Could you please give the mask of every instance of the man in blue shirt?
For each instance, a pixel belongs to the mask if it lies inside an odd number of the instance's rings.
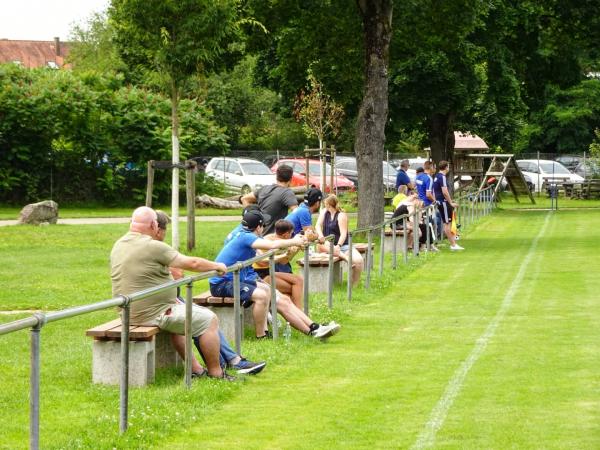
[[[294,235],[310,230],[314,233],[314,229],[312,225],[312,214],[318,212],[323,198],[322,192],[316,188],[310,188],[305,194],[303,203],[284,218],[294,224]]]
[[[456,245],[455,237],[451,230],[451,224],[453,211],[458,205],[451,198],[447,185],[447,180],[446,176],[449,171],[449,163],[446,161],[440,161],[438,166],[439,170],[434,179],[433,188],[435,199],[436,200],[443,224],[444,231],[451,245],[450,249],[454,251],[461,250],[465,249],[457,244]]]
[[[432,188],[433,180],[431,176],[431,162],[427,160],[424,164],[423,168],[418,168],[415,182],[418,195],[419,195],[419,199],[423,202],[424,206],[428,206],[432,204],[435,200],[432,192]]]
[[[396,191],[399,192],[400,186],[405,185],[407,186],[407,190],[411,190],[415,188],[415,184],[410,180],[410,178],[406,172],[410,166],[409,160],[403,160],[400,165],[400,169],[398,171],[396,179]]]
[[[238,233],[226,244],[218,255],[215,261],[230,266],[236,263],[250,259],[256,256],[256,250],[268,250],[298,246],[303,247],[306,241],[304,236],[298,235],[292,239],[268,240],[259,237],[263,231],[264,218],[261,212],[255,210],[246,212],[242,221],[242,230]],[[256,338],[262,338],[268,337],[267,324],[267,316],[271,293],[269,285],[259,280],[257,274],[250,265],[240,271],[240,299],[244,307],[248,307],[253,304],[253,316],[255,324]],[[320,339],[324,339],[336,333],[340,328],[339,324],[320,325],[314,322],[292,303],[290,298],[277,292],[277,310],[291,326],[304,333]],[[233,282],[233,273],[228,273],[221,276],[216,276],[209,279],[211,295],[218,297],[234,297]]]

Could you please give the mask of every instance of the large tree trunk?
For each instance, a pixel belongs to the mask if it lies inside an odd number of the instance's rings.
[[[355,149],[357,159],[359,191],[358,206],[358,227],[377,225],[383,220],[384,203],[383,180],[383,168],[382,164],[384,153],[385,133],[388,111],[388,80],[389,46],[392,34],[392,0],[356,0],[362,17],[365,46],[365,89],[358,115]]]
[[[431,159],[437,164],[443,160],[450,162],[450,171],[447,177],[448,180],[453,180],[453,161],[455,142],[454,131],[453,127],[454,121],[454,113],[448,113],[442,114],[440,113],[435,113],[428,119],[428,127],[431,152]],[[454,183],[450,182],[448,186],[452,192]]]
[[[171,227],[172,235],[172,246],[175,250],[179,249],[180,242],[179,237],[179,168],[173,168],[172,173],[172,194],[171,217],[172,223]],[[172,81],[171,97],[172,115],[172,164],[179,164],[180,160],[179,135],[179,123],[178,112],[179,92],[175,81]]]

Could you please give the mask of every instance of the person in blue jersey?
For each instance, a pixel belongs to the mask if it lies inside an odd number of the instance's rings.
[[[438,166],[439,170],[434,179],[433,188],[434,194],[442,220],[444,231],[451,245],[449,249],[454,251],[461,250],[465,249],[457,244],[456,243],[454,235],[451,231],[452,211],[459,205],[453,201],[449,192],[446,175],[449,171],[449,163],[446,161],[440,161]]]
[[[432,175],[434,172],[434,167],[432,161],[426,161],[422,168],[417,168],[417,177],[415,182],[419,199],[425,208],[435,203],[435,198],[433,192],[433,180]],[[440,215],[436,212],[435,217],[431,220],[435,220],[435,240],[439,240],[441,238],[442,228],[442,223]]]
[[[310,188],[305,194],[303,203],[301,204],[284,219],[294,224],[294,235],[304,233],[309,240],[313,240],[316,234],[312,224],[312,214],[316,213],[319,211],[323,194],[318,188]]]
[[[251,361],[236,353],[228,342],[223,332],[219,328],[218,332],[220,340],[219,355],[221,368],[235,369],[238,374],[248,374],[253,375],[262,371],[266,365],[265,361],[255,362]],[[165,240],[168,225],[171,221],[169,216],[164,211],[156,210],[157,220],[158,225],[153,239],[163,242]],[[181,279],[184,275],[184,270],[173,267],[168,267],[171,274],[174,279]],[[207,361],[203,351],[198,337],[193,337],[194,343],[202,358]],[[180,292],[178,287],[177,297],[180,302],[185,303],[180,296]]]
[[[215,260],[228,266],[253,258],[258,250],[268,250],[298,246],[304,246],[306,241],[303,235],[299,235],[291,239],[267,240],[260,237],[263,231],[264,218],[260,211],[249,211],[244,216],[242,223],[242,231],[233,237],[223,248]],[[253,305],[253,316],[257,338],[268,338],[267,321],[268,307],[271,295],[270,286],[259,279],[254,269],[250,266],[240,271],[240,299],[242,306],[247,307]],[[288,296],[276,292],[277,310],[291,326],[305,334],[321,339],[325,339],[338,332],[340,328],[339,324],[320,325],[311,320],[303,311],[296,307]],[[216,276],[209,279],[211,294],[217,297],[234,297],[233,282],[233,276],[230,272],[221,276]]]
[[[409,161],[405,159],[405,160],[401,161],[400,168],[397,173],[396,180],[396,192],[400,192],[400,186],[406,186],[406,192],[415,188],[415,184],[411,180],[409,176],[406,171],[409,169],[410,165]]]
[[[243,229],[243,226],[241,221],[226,237],[224,240],[224,244],[226,244],[235,236],[240,233]],[[258,211],[261,209],[255,204],[250,204],[243,209],[242,214],[242,219],[247,212],[252,211]]]

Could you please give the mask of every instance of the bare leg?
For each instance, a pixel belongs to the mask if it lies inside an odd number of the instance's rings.
[[[455,238],[454,234],[451,231],[451,224],[448,223],[447,225],[446,222],[443,226],[444,231],[449,241],[452,246],[455,245]]]
[[[255,325],[255,332],[257,337],[262,337],[267,329],[267,316],[270,299],[270,291],[269,286],[261,282],[259,282],[256,289],[254,291],[251,298],[254,304],[253,307],[253,317]]]
[[[209,327],[203,334],[199,336],[200,345],[208,370],[209,375],[216,376],[222,376],[222,370],[220,366],[219,354],[220,348],[220,339],[218,331],[219,327],[218,320],[215,316],[211,322]]]
[[[175,349],[181,358],[185,361],[185,336],[175,334],[171,334],[171,341]],[[192,372],[202,372],[204,369],[200,364],[194,355],[192,353]]]
[[[278,272],[275,274],[276,284],[276,289],[281,293],[290,296],[292,301],[298,308],[302,309],[303,293],[303,280],[302,276],[283,272]],[[267,282],[268,277],[266,277],[264,282]]]
[[[277,308],[279,312],[291,326],[305,334],[310,330],[309,326],[312,322],[306,315],[291,302],[290,298],[284,295],[278,295]]]
[[[361,274],[364,268],[364,261],[362,256],[357,250],[353,249],[352,258],[353,265],[352,268],[352,274],[353,286],[357,286],[360,282]]]

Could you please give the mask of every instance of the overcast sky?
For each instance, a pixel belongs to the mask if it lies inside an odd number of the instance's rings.
[[[81,23],[86,21],[93,12],[99,12],[105,10],[108,6],[111,0],[0,0],[0,39],[4,38],[16,40],[53,40],[57,35],[62,40],[67,40],[73,23]]]

